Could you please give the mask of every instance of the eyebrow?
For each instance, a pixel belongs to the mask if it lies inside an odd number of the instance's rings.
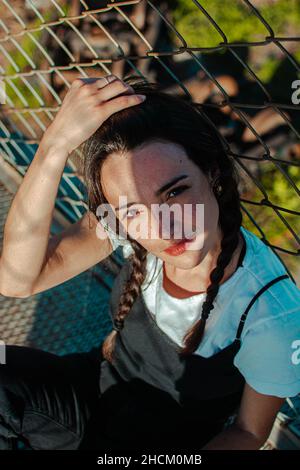
[[[168,189],[178,182],[185,178],[189,177],[189,175],[183,174],[184,175],[177,176],[162,186],[162,187],[155,191],[155,196],[158,196],[165,192]],[[131,202],[129,203],[119,207],[115,208],[116,211],[118,211],[124,208],[129,207],[134,204],[138,204],[138,202]]]

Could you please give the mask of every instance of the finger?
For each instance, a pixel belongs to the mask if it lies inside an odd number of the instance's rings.
[[[94,81],[94,83],[89,84],[89,91],[90,91],[92,95],[98,94],[99,92],[99,90],[101,90],[109,85],[113,82],[117,81],[121,82],[121,81],[117,76],[113,75],[109,75],[104,77],[98,78]]]
[[[102,77],[79,77],[75,79],[72,83],[72,87],[75,88],[80,88],[84,86],[88,86],[88,88],[92,90],[94,87],[95,91],[107,85],[113,81],[118,79],[119,78],[112,74]]]
[[[119,80],[118,77],[112,74],[97,79],[96,82],[96,87],[99,89],[103,88],[113,82],[117,80]]]
[[[82,78],[78,77],[77,78],[73,80],[71,84],[71,88],[75,89],[81,87],[83,84]]]
[[[123,109],[139,104],[140,104],[147,98],[143,95],[133,94],[129,95],[124,95],[111,100],[100,105],[102,109],[106,119],[111,115]]]
[[[101,89],[99,93],[99,97],[101,101],[107,101],[121,94],[123,94],[134,93],[134,89],[130,86],[122,81],[118,79],[109,84],[108,86]]]

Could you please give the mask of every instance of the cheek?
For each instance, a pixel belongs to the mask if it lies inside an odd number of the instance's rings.
[[[149,214],[146,212],[142,212],[137,216],[124,222],[123,226],[126,231],[130,236],[132,238],[137,241],[142,245],[146,247],[151,241],[151,227]]]
[[[139,216],[139,217],[128,222],[128,226],[127,231],[130,236],[143,246],[146,250],[150,252],[157,253],[161,251],[161,237],[159,237],[159,227],[155,217],[151,217],[149,212]]]
[[[219,207],[217,201],[214,197],[210,197],[204,205],[204,221],[205,231],[210,232],[215,230],[218,224],[219,214]]]
[[[161,241],[157,238],[155,238],[155,236],[152,238],[145,236],[144,233],[142,235],[138,234],[134,234],[137,236],[132,236],[139,244],[145,248],[148,252],[157,253],[161,251]]]
[[[199,190],[189,193],[182,201],[182,215],[183,213],[182,222],[184,225],[184,231],[185,235],[192,233],[198,233],[204,229],[205,214],[209,214],[211,209],[211,201],[204,197],[203,194],[199,194]]]
[[[204,193],[200,195],[199,192],[195,195],[192,205],[192,211],[189,206],[188,211],[185,211],[186,217],[184,222],[185,226],[189,225],[193,227],[192,231],[198,233],[205,233],[207,234],[215,231],[218,224],[219,214],[219,207],[216,199],[213,194],[212,195],[208,188]]]

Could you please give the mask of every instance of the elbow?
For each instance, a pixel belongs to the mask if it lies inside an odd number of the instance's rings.
[[[3,297],[22,298],[27,298],[33,295],[33,289],[29,286],[25,286],[21,282],[20,286],[9,277],[5,276],[1,263],[1,259],[0,261],[0,295],[5,296]]]
[[[27,298],[34,294],[28,291],[18,291],[13,289],[9,289],[2,287],[0,287],[0,295],[5,296],[3,297],[18,298]]]
[[[255,434],[251,433],[252,435],[252,439],[254,444],[253,449],[256,450],[260,450],[266,442],[268,437],[269,436],[262,436]]]
[[[33,291],[30,289],[22,287],[23,288],[17,288],[17,286],[16,285],[12,285],[9,283],[5,283],[0,281],[0,295],[5,296],[3,297],[20,298],[27,298],[33,295]]]
[[[259,450],[266,442],[269,436],[269,434],[263,433],[255,433],[243,428],[236,425],[233,426],[239,431],[239,432],[244,434],[245,438],[247,435],[249,439],[249,442],[252,442],[252,449],[255,450]]]

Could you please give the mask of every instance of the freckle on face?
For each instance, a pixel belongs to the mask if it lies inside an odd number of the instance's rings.
[[[142,203],[149,204],[149,202],[161,202],[153,198],[154,190],[160,187],[167,181],[180,172],[186,172],[192,175],[201,176],[201,171],[187,156],[183,148],[172,143],[155,142],[150,144],[144,145],[122,155],[118,154],[111,154],[103,165],[101,176],[103,188],[106,194],[107,201],[115,207],[118,205],[118,197],[121,195],[126,195],[129,201],[137,201]]]
[[[201,170],[193,161],[189,159],[183,148],[173,143],[159,142],[152,142],[136,148],[122,155],[117,153],[111,154],[102,166],[101,179],[104,194],[108,202],[115,208],[119,206],[119,196],[127,196],[127,202],[135,201],[150,208],[150,204],[160,204],[166,202],[166,192],[158,198],[154,196],[154,191],[174,177],[184,173],[190,175],[187,179],[180,182],[173,187],[187,184],[192,187],[186,194],[182,193],[174,202],[193,204],[199,203],[204,204],[204,227],[207,241],[211,232],[216,230],[218,219],[218,211],[217,204],[209,189],[207,178]],[[149,251],[161,257],[164,250],[171,242],[164,239],[142,239],[138,241]],[[191,251],[184,256],[194,256],[198,254]],[[175,262],[180,263],[179,258],[184,259],[182,254]],[[167,204],[171,204],[171,198]],[[123,210],[122,215],[126,214]]]

